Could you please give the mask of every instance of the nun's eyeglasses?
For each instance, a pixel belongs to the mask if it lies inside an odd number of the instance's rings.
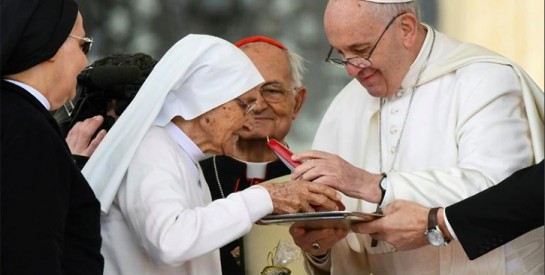
[[[80,40],[84,42],[80,47],[84,54],[87,54],[90,50],[92,46],[93,42],[93,39],[88,37],[81,37],[70,34],[69,37],[71,37]]]
[[[242,108],[243,106],[244,111],[244,115],[248,115],[248,114],[252,113],[252,112],[256,105],[256,101],[251,102],[249,103],[239,98],[235,98],[240,104]]]

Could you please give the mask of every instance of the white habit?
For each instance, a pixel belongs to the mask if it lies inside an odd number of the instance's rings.
[[[122,182],[117,195],[117,200],[111,205],[108,215],[103,215],[101,220],[103,243],[102,253],[105,259],[105,275],[116,274],[152,274],[156,275],[177,274],[212,275],[221,273],[219,248],[231,241],[249,232],[254,222],[272,211],[272,204],[267,191],[259,187],[250,188],[231,194],[225,199],[212,201],[208,186],[197,167],[198,157],[204,157],[203,153],[190,155],[198,147],[187,138],[182,142],[177,142],[170,132],[178,130],[177,137],[186,136],[176,127],[171,124],[168,128],[152,126],[140,144],[129,166],[126,179]]]

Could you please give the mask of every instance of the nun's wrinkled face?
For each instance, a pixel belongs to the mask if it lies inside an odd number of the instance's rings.
[[[217,107],[203,115],[200,121],[200,123],[208,138],[207,144],[206,148],[201,148],[206,153],[211,153],[221,155],[232,155],[241,130],[244,125],[251,125],[253,120],[252,107],[247,104],[250,102],[255,102],[256,100],[255,95],[249,91],[235,99]]]
[[[77,75],[84,69],[88,62],[85,54],[82,48],[85,42],[72,36],[81,37],[85,37],[86,35],[83,26],[83,20],[81,15],[78,11],[77,19],[71,32],[64,43],[53,58],[57,71],[58,88],[53,95],[49,98],[51,106],[53,110],[60,108],[67,101],[75,97],[76,93]]]

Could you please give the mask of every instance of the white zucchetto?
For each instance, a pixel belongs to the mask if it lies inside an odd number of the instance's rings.
[[[359,0],[361,1],[377,3],[387,4],[396,3],[405,3],[414,1],[412,0]]]

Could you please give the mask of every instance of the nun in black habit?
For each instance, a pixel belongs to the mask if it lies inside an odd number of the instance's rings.
[[[1,205],[1,274],[103,274],[103,258],[100,253],[101,240],[100,233],[100,205],[93,192],[72,159],[68,148],[50,111],[60,108],[66,101],[75,95],[76,76],[87,64],[85,52],[89,50],[92,40],[85,37],[82,19],[76,3],[72,0],[2,0],[0,18],[1,64],[0,69],[2,77],[0,94],[1,160],[0,181]]]

